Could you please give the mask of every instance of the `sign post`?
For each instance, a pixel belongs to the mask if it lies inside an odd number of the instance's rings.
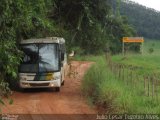
[[[144,41],[143,37],[123,37],[122,42],[122,52],[124,56],[125,48],[124,50],[125,44],[126,43],[141,43],[141,54],[143,54],[143,45]]]
[[[122,50],[123,56],[125,51],[124,48],[124,41],[122,44]]]

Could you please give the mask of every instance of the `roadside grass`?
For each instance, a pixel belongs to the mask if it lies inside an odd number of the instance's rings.
[[[126,68],[125,73],[124,79],[120,78],[117,78],[115,73],[110,70],[108,64],[104,55],[96,56],[82,56],[84,57],[79,56],[75,57],[77,60],[85,60],[94,61],[95,63],[88,71],[85,75],[83,80],[82,83],[82,90],[85,96],[89,99],[90,103],[92,103],[97,106],[101,114],[102,113],[114,114],[116,113],[121,114],[125,113],[134,114],[160,114],[160,96],[159,92],[153,99],[153,97],[149,97],[146,95],[144,95],[144,81],[142,80],[144,75],[147,75],[155,73],[158,74],[160,73],[160,42],[155,40],[156,41],[146,41],[144,44],[144,53],[143,55],[137,54],[129,54],[125,56],[120,55],[116,55],[112,56],[112,61],[116,63],[124,65],[138,67],[142,69],[137,69],[135,73],[133,75],[133,79],[137,80],[135,81],[127,81],[130,79],[129,78],[125,76],[128,71]],[[151,47],[153,49],[152,53],[148,52]],[[138,80],[135,75],[135,74],[136,74],[140,75],[139,76]],[[160,91],[160,87],[158,87],[156,91]],[[130,84],[126,83],[126,81],[130,82],[131,82]],[[134,82],[135,86],[131,84]],[[152,89],[152,85],[151,88],[149,89]]]
[[[82,84],[82,90],[85,96],[95,105],[96,105],[100,112],[105,113],[111,114],[112,113],[117,113],[121,114],[126,113],[134,114],[139,113],[152,114],[156,114],[160,113],[160,103],[157,99],[153,99],[149,97],[143,96],[139,93],[138,85],[136,89],[131,89],[133,88],[129,85],[125,85],[123,81],[116,78],[115,79],[115,74],[111,72],[108,68],[107,63],[104,56],[103,56],[95,58],[98,60],[96,62],[89,70],[85,75]]]

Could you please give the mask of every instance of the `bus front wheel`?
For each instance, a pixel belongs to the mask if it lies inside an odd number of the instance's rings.
[[[55,89],[57,93],[58,92],[60,91],[60,87],[56,87]]]
[[[61,85],[64,86],[64,79],[63,82],[62,81]]]

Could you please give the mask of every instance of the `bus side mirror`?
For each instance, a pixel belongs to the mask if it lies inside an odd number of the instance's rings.
[[[61,61],[64,61],[64,53],[61,53]]]

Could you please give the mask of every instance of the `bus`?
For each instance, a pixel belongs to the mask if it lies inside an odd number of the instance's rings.
[[[64,85],[64,80],[67,73],[68,68],[67,63],[67,58],[65,46],[65,41],[63,38],[57,37],[47,37],[49,38],[31,39],[23,40],[20,42],[20,46],[21,52],[22,50],[24,54],[23,55],[22,61],[19,67],[19,86],[21,89],[30,88],[53,88],[57,91],[61,91],[60,90],[61,85]]]

